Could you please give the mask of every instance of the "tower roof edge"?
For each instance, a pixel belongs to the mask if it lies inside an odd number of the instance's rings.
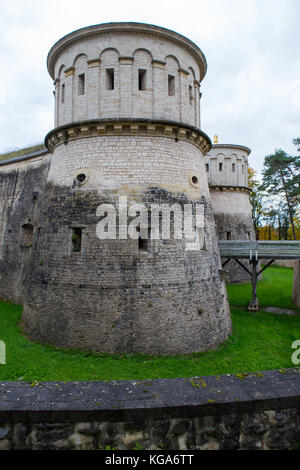
[[[182,35],[176,32],[163,27],[150,24],[134,22],[109,22],[111,23],[106,23],[94,25],[78,29],[64,36],[55,43],[50,50],[47,57],[47,66],[49,74],[54,80],[54,69],[55,61],[60,52],[66,47],[79,40],[109,32],[122,32],[137,33],[150,34],[174,41],[187,48],[195,58],[199,66],[201,75],[200,81],[202,81],[207,71],[207,62],[205,56],[199,47],[194,42]]]

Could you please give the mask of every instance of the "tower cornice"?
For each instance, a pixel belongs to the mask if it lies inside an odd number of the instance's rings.
[[[223,149],[221,148],[228,149],[236,149],[246,151],[248,155],[251,153],[251,149],[245,146],[240,145],[236,144],[213,144],[212,147],[212,149]]]
[[[240,192],[247,192],[249,193],[253,190],[247,186],[243,186],[225,185],[213,185],[209,184],[209,186],[210,190],[215,191],[226,191],[233,192],[231,191]]]
[[[46,147],[52,152],[59,145],[63,144],[67,145],[71,141],[91,137],[106,135],[137,135],[163,137],[172,138],[176,140],[185,140],[197,146],[201,151],[203,155],[207,154],[211,148],[211,140],[206,134],[199,129],[190,125],[177,122],[160,120],[120,118],[122,119],[107,119],[83,121],[72,123],[55,128],[46,135],[45,140]]]

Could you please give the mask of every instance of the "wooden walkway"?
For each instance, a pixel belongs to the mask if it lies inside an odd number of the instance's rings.
[[[258,276],[277,259],[284,259],[293,260],[300,259],[300,241],[260,241],[238,240],[232,240],[228,241],[219,241],[219,246],[221,257],[227,259],[222,265],[223,268],[231,259],[238,263],[250,276],[252,284],[252,298],[249,304],[248,311],[257,311],[259,303],[256,293],[257,281]],[[265,266],[261,269],[259,269],[259,262],[262,260],[269,260]],[[242,263],[242,259],[248,259],[250,264],[250,269]]]

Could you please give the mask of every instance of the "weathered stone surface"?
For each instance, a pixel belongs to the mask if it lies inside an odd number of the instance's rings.
[[[300,412],[299,408],[300,386],[300,370],[292,369],[282,374],[277,371],[266,371],[260,374],[250,374],[241,379],[235,376],[148,380],[137,382],[131,381],[53,383],[42,383],[36,388],[21,382],[0,382],[0,437],[0,449],[66,450],[71,449],[123,449],[172,450],[215,449],[242,450],[299,449],[300,431]],[[146,401],[144,390],[151,387],[152,395]],[[130,390],[133,401],[125,400],[125,390]],[[200,383],[205,383],[207,387],[196,387]],[[120,406],[120,398],[123,394],[124,400]],[[42,418],[41,411],[49,413]],[[96,404],[103,401],[101,408]],[[177,401],[172,398],[176,393]]]
[[[77,35],[70,34],[66,44],[64,38],[55,44],[48,57],[49,70],[55,81],[55,129],[46,136],[46,144],[53,155],[42,154],[37,162],[26,160],[27,164],[16,162],[0,167],[0,214],[2,222],[0,232],[0,296],[24,303],[22,326],[25,333],[32,339],[62,347],[116,353],[179,354],[215,348],[227,338],[231,331],[231,321],[224,280],[220,279],[220,258],[203,156],[211,147],[210,139],[200,130],[199,86],[206,72],[206,62],[201,50],[187,39],[174,32],[156,26],[121,23],[81,29]],[[138,239],[99,239],[96,231],[100,218],[96,212],[101,204],[112,204],[119,217],[118,205],[120,196],[128,198],[128,205],[141,202],[149,212],[152,204],[185,206],[200,204],[204,209],[204,227],[196,227],[201,236],[201,250],[186,251],[186,240],[173,237],[175,221],[183,215],[172,217],[170,238],[147,241],[147,248],[141,247]],[[127,224],[117,219],[117,230]]]
[[[248,182],[248,157],[250,153],[250,149],[237,145],[223,144],[213,145],[209,153],[205,157],[206,167],[210,189],[213,210],[216,224],[217,233],[219,240],[255,240],[255,236],[252,217],[252,211],[249,199]],[[229,277],[229,282],[250,282],[250,275],[232,259],[224,268]],[[249,270],[249,263],[243,259],[243,263]]]
[[[5,174],[1,188],[3,201],[14,194],[14,202],[5,216],[4,243],[9,243],[14,249],[4,250],[0,259],[0,296],[17,300],[25,299],[22,325],[31,338],[65,347],[74,347],[114,352],[134,352],[138,350],[150,353],[165,353],[186,352],[214,347],[226,338],[231,329],[229,313],[225,290],[225,283],[219,279],[218,268],[217,242],[214,233],[208,190],[200,200],[205,206],[207,225],[207,249],[198,253],[187,253],[181,241],[160,242],[158,253],[153,253],[151,259],[140,258],[136,241],[129,240],[125,243],[118,240],[102,242],[96,237],[95,228],[98,221],[95,210],[103,202],[116,204],[119,195],[106,190],[101,196],[95,191],[79,191],[44,183],[48,167],[45,162],[41,167],[23,172]],[[147,190],[141,190],[128,198],[137,198],[147,205],[160,202],[186,204],[196,202],[183,193],[174,193],[158,187],[153,187]],[[71,239],[71,224],[79,223],[84,226],[83,253],[69,253]],[[20,227],[27,222],[35,227],[32,246],[24,248],[19,245]],[[38,198],[32,210],[32,184],[40,189]],[[95,253],[101,253],[101,265],[98,259]],[[203,309],[203,314],[199,316],[198,309]],[[9,208],[2,204],[3,211]]]
[[[188,40],[177,33],[156,26],[134,23],[111,23],[104,25],[98,25],[82,29],[59,40],[50,51],[48,59],[48,69],[55,84],[55,125],[60,126],[74,120],[122,117],[129,118],[154,118],[170,120],[179,120],[200,127],[200,84],[206,72],[206,61],[200,49]],[[83,74],[85,85],[83,94],[78,92],[78,81]],[[139,70],[144,70],[143,89],[139,89]],[[113,70],[115,84],[108,83],[109,75],[106,69]],[[168,89],[169,76],[173,77],[174,92]]]

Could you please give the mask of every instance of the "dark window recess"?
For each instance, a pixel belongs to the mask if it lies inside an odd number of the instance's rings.
[[[26,247],[31,247],[32,245],[34,229],[33,225],[29,224],[25,224],[21,226],[20,244],[21,246]]]
[[[209,172],[209,165],[210,164],[206,163],[206,172]]]
[[[138,89],[141,90],[146,90],[146,70],[142,69],[139,69],[138,72]]]
[[[106,69],[106,89],[109,90],[114,90],[114,69]]]
[[[231,232],[226,232],[226,236],[227,240],[231,240]]]
[[[139,236],[138,241],[138,245],[139,251],[150,252],[151,231],[151,229],[149,225],[148,232],[148,238],[146,239],[141,238],[141,236]]]
[[[80,228],[73,228],[72,231],[72,238],[71,236],[72,244],[72,252],[81,252],[82,238],[82,229]]]
[[[236,167],[235,163],[232,163],[232,172],[234,173],[236,169]]]
[[[219,163],[219,171],[223,171],[223,163]]]
[[[244,174],[244,165],[242,165],[242,174]]]
[[[175,94],[175,77],[171,75],[168,75],[168,95],[170,96],[174,96]]]
[[[64,103],[65,101],[65,84],[62,84],[61,91],[61,103]]]
[[[189,87],[189,103],[192,104],[193,102],[193,89],[191,85]]]
[[[85,93],[85,74],[80,74],[78,77],[78,95],[84,95]]]

